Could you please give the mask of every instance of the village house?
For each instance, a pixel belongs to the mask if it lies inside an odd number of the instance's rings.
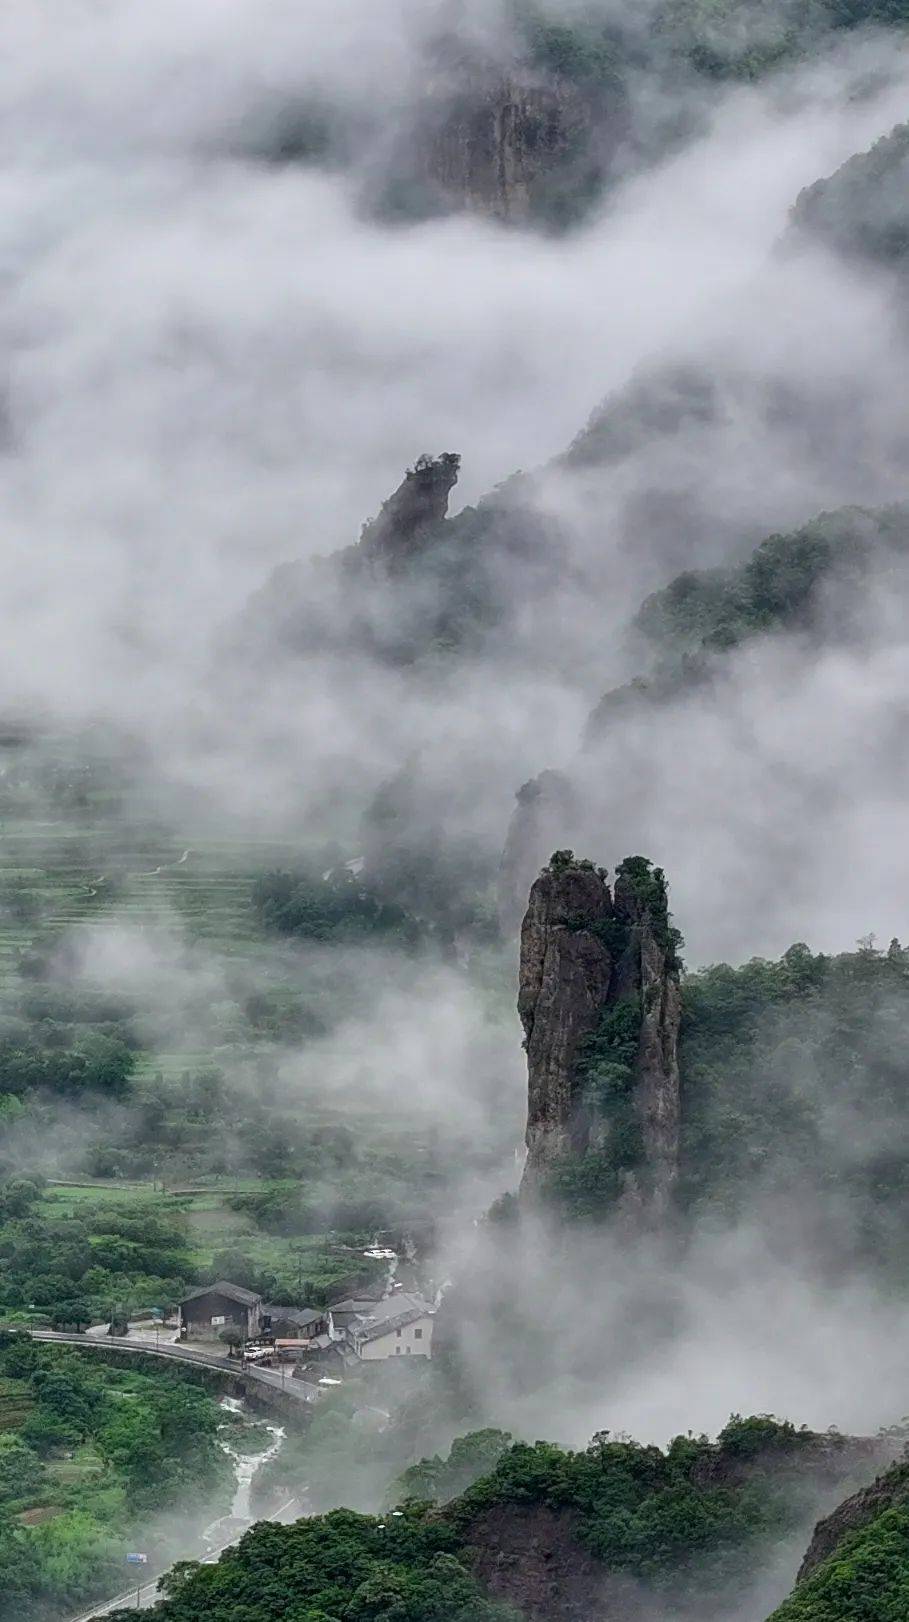
[[[262,1306],[262,1333],[278,1339],[308,1340],[328,1332],[328,1316],[325,1311],[268,1304]]]
[[[355,1316],[346,1329],[346,1340],[355,1357],[362,1362],[380,1361],[399,1356],[432,1357],[433,1314],[429,1304],[419,1296],[399,1292],[378,1303],[371,1303],[369,1312]]]
[[[190,1291],[179,1304],[180,1339],[217,1339],[225,1329],[233,1329],[245,1341],[256,1341],[251,1357],[275,1355],[299,1365],[301,1373],[311,1370],[327,1373],[402,1356],[432,1358],[433,1309],[421,1296],[398,1291],[383,1299],[351,1298],[338,1303],[328,1311],[264,1303],[260,1294],[222,1280]]]
[[[328,1335],[329,1317],[325,1310],[264,1303],[261,1295],[223,1280],[189,1292],[180,1303],[180,1338],[215,1338],[223,1328],[234,1327],[241,1331],[245,1340],[292,1343],[297,1349],[307,1346]]]
[[[382,1305],[382,1297],[345,1298],[330,1307],[330,1333],[337,1339],[346,1339],[347,1332],[352,1324],[361,1317],[367,1317],[377,1308]]]
[[[262,1296],[225,1281],[192,1289],[179,1304],[179,1333],[181,1339],[216,1339],[222,1330],[233,1327],[240,1331],[245,1339],[255,1338],[261,1333]]]

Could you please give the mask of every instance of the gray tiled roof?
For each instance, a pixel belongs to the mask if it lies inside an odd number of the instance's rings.
[[[237,1302],[248,1307],[261,1305],[262,1299],[260,1295],[225,1281],[219,1281],[214,1283],[201,1286],[189,1292],[182,1298],[181,1305],[198,1298],[211,1294],[219,1295]]]
[[[323,1320],[326,1314],[316,1310],[269,1304],[262,1306],[262,1313],[272,1319],[292,1323],[299,1327],[303,1327]]]
[[[374,1323],[396,1319],[403,1313],[411,1311],[425,1314],[431,1311],[429,1304],[418,1294],[399,1291],[378,1302],[369,1304],[360,1314],[367,1322]]]
[[[410,1307],[393,1316],[389,1316],[376,1320],[364,1320],[351,1326],[351,1333],[356,1341],[372,1341],[405,1326],[418,1321],[428,1315],[428,1309],[424,1307]]]

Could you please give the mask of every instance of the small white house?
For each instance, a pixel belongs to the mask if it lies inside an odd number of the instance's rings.
[[[361,1361],[378,1361],[400,1356],[432,1358],[433,1317],[431,1307],[419,1296],[398,1294],[374,1304],[368,1315],[359,1315],[347,1328],[347,1338],[350,1348]]]

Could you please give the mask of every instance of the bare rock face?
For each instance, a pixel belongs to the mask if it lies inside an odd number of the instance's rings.
[[[564,867],[548,866],[533,885],[521,933],[518,1009],[525,1032],[529,1087],[525,1184],[533,1182],[568,1151],[580,1146],[576,1075],[580,1045],[596,1029],[608,997],[614,961],[600,931],[614,916],[610,891],[599,870],[572,862]]]
[[[592,168],[596,163],[591,151],[595,119],[585,98],[569,83],[523,81],[513,77],[488,84],[481,95],[473,88],[453,98],[427,149],[428,175],[449,205],[487,214],[512,223],[522,223],[538,212],[541,190],[547,185],[564,187],[568,195],[576,182],[577,153],[585,154]]]
[[[678,1042],[681,1006],[676,948],[679,939],[669,923],[664,876],[642,858],[629,858],[618,869],[613,895],[602,871],[564,851],[557,853],[533,885],[522,928],[518,1008],[525,1032],[528,1067],[527,1160],[521,1192],[533,1194],[557,1166],[594,1150],[620,1190],[624,1207],[658,1216],[667,1208],[677,1173],[680,1117]]]
[[[655,913],[654,903],[639,894],[631,877],[620,873],[615,884],[615,912],[627,924],[628,942],[616,976],[615,994],[640,998],[641,1019],[636,1066],[635,1100],[650,1188],[650,1202],[658,1214],[666,1210],[677,1173],[680,1129],[680,1083],[678,1059],[678,1039],[681,1016],[681,991],[670,942],[658,938],[665,926]]]
[[[383,504],[377,517],[364,527],[358,550],[360,556],[392,568],[409,560],[431,528],[446,518],[450,493],[457,481],[461,458],[453,453],[446,453],[437,458],[421,456],[396,490]]]
[[[621,1572],[613,1572],[587,1550],[577,1534],[577,1516],[570,1510],[539,1504],[508,1504],[493,1505],[468,1529],[467,1540],[473,1572],[487,1593],[518,1608],[518,1614],[535,1622],[656,1622],[664,1614],[657,1599],[648,1597],[642,1586]]]

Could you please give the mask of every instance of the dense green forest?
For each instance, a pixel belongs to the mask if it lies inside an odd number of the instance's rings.
[[[909,1009],[909,954],[895,941],[884,951],[868,940],[853,952],[830,957],[796,944],[777,963],[758,960],[734,970],[723,964],[690,977],[685,984],[681,1061],[684,1102],[680,1204],[695,1217],[710,1211],[733,1218],[753,1203],[799,1193],[829,1227],[829,1261],[887,1270],[903,1286],[906,1280],[907,1150],[907,1066],[903,1034]]]
[[[240,1622],[267,1622],[277,1608],[309,1622],[324,1622],[341,1617],[370,1622],[392,1617],[404,1622],[513,1622],[514,1610],[484,1598],[460,1556],[461,1542],[454,1526],[429,1520],[419,1510],[381,1520],[339,1509],[324,1518],[297,1521],[292,1527],[264,1524],[211,1567],[181,1563],[165,1578],[164,1597],[152,1614],[166,1622]],[[124,1622],[130,1611],[113,1612],[113,1622]]]
[[[904,270],[909,251],[909,204],[907,200],[907,179],[909,175],[909,125],[902,124],[876,142],[868,152],[854,156],[830,177],[816,182],[800,194],[791,217],[795,230],[854,259],[867,260],[897,271]]]
[[[579,7],[565,22],[544,14],[544,8],[523,1],[517,8],[533,60],[550,71],[581,83],[590,81],[614,89],[621,83],[622,73],[650,57],[658,62],[661,49],[668,52],[677,69],[684,60],[707,77],[755,79],[817,47],[825,37],[864,25],[909,26],[909,7],[904,0],[793,0],[770,11],[753,0],[664,0],[652,9],[644,24],[611,16],[605,20],[596,4]]]
[[[68,1348],[44,1346],[5,1333],[0,1350],[0,1611],[5,1622],[17,1622],[24,1616],[52,1619],[124,1584],[125,1554],[139,1536],[157,1565],[165,1562],[177,1532],[196,1531],[229,1507],[234,1473],[219,1439],[226,1419],[216,1400],[182,1374],[125,1371],[93,1361]]]
[[[873,574],[887,578],[896,572],[909,547],[909,509],[901,506],[875,511],[849,509],[823,514],[792,534],[770,536],[741,567],[682,574],[661,591],[646,599],[634,623],[649,644],[663,656],[697,651],[726,650],[754,635],[784,630],[827,631],[831,616],[842,630],[861,612],[864,585]]]
[[[490,1513],[524,1515],[541,1506],[565,1515],[578,1560],[592,1555],[604,1582],[611,1576],[634,1577],[650,1597],[659,1596],[667,1617],[719,1617],[744,1592],[769,1549],[809,1521],[818,1500],[817,1475],[848,1484],[855,1464],[848,1439],[813,1434],[772,1418],[734,1416],[714,1443],[703,1437],[679,1436],[664,1450],[600,1434],[584,1452],[570,1452],[548,1443],[515,1444],[499,1432],[482,1432],[456,1441],[447,1459],[423,1460],[396,1483],[412,1496],[379,1518],[341,1510],[288,1527],[258,1526],[214,1566],[183,1564],[167,1577],[155,1615],[163,1622],[256,1622],[265,1618],[276,1593],[302,1617],[369,1618],[400,1622],[498,1622],[522,1613],[488,1598],[472,1575]],[[459,1492],[440,1513],[418,1496],[450,1499],[449,1486]],[[520,1593],[520,1570],[512,1574],[510,1594]]]

